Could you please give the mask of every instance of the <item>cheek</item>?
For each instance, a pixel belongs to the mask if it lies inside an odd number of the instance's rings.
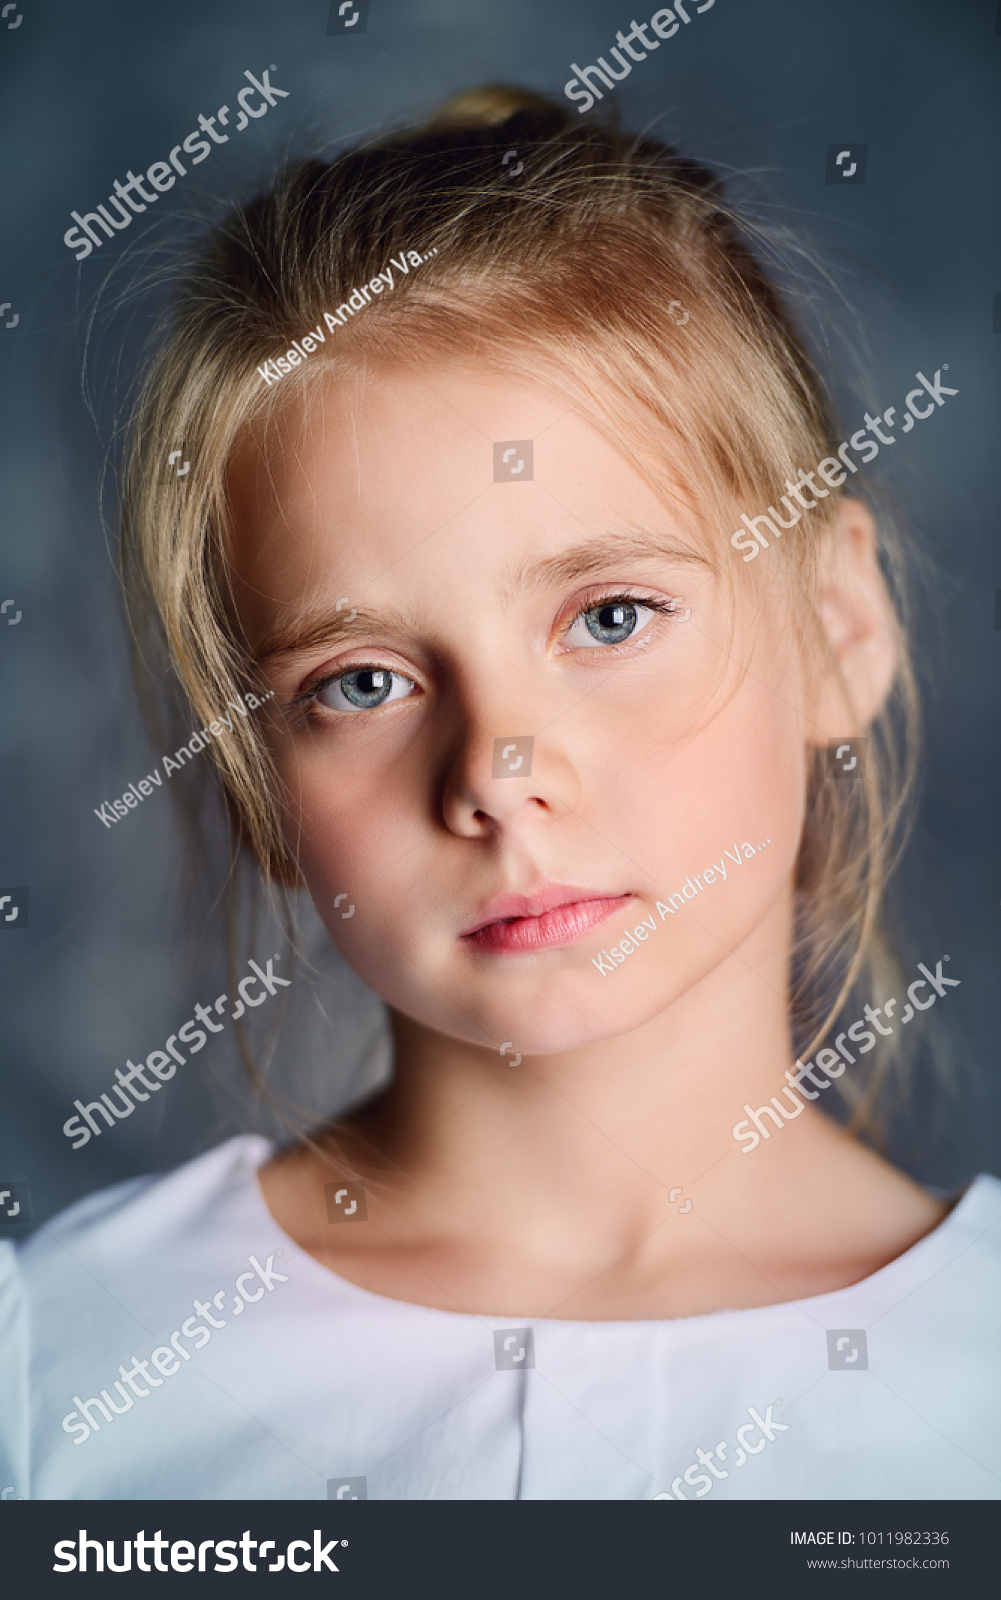
[[[576,759],[580,762],[586,792],[590,770],[592,793],[601,800],[602,828],[628,844],[630,858],[653,876],[689,861],[696,872],[711,852],[733,844],[735,834],[757,846],[767,837],[795,847],[801,830],[805,787],[803,751],[806,736],[791,679],[778,675],[779,689],[770,688],[764,674],[754,666],[736,686],[727,686],[715,704],[687,696],[684,722],[675,703],[686,699],[683,684],[644,699],[641,709],[615,705],[604,708],[606,726],[577,741]]]
[[[647,1021],[708,976],[741,949],[742,984],[760,970],[769,971],[770,953],[787,939],[791,883],[801,837],[805,788],[802,737],[798,713],[762,687],[744,686],[714,721],[682,741],[646,738],[619,771],[613,761],[598,828],[641,873],[631,872],[656,929],[610,976],[585,973],[573,1003],[583,1034],[591,1021],[602,1038],[609,997],[614,994],[616,1019],[621,1030]],[[539,992],[529,1010],[544,1040],[558,1037],[566,1016],[556,984],[550,992]],[[632,919],[624,917],[609,926],[602,943],[607,949],[618,943]]]
[[[411,890],[407,878],[425,825],[416,796],[405,778],[405,763],[394,761],[371,766],[358,751],[350,762],[336,755],[333,746],[307,740],[276,751],[277,766],[287,797],[283,818],[285,837],[296,856],[312,899],[337,946],[348,955],[356,946],[364,926],[384,926]],[[348,920],[344,914],[350,903],[356,905],[356,914]],[[338,908],[334,903],[340,894],[348,896]]]
[[[308,893],[336,949],[361,980],[386,1003],[423,1022],[472,1039],[476,1033],[464,1032],[456,1005],[443,1002],[442,984],[433,977],[441,968],[443,939],[435,909],[441,897],[443,874],[435,870],[428,814],[404,761],[348,780],[336,761],[325,758],[314,765],[298,761],[295,774],[299,803],[286,812],[286,833],[295,848]]]

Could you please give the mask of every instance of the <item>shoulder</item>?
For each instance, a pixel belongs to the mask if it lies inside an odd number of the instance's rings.
[[[274,1152],[269,1140],[243,1133],[164,1173],[149,1173],[88,1195],[43,1224],[18,1253],[28,1266],[54,1245],[69,1250],[81,1245],[96,1246],[103,1242],[115,1249],[140,1236],[146,1248],[213,1218],[222,1222],[227,1211],[245,1206],[253,1193],[257,1170]]]
[[[816,1302],[834,1313],[837,1306],[860,1327],[870,1329],[874,1345],[880,1346],[897,1370],[924,1374],[923,1383],[968,1390],[969,1416],[982,1413],[983,1394],[977,1401],[974,1390],[996,1364],[996,1346],[1001,1334],[1001,1181],[985,1174],[972,1182],[941,1223],[911,1248],[856,1286]],[[941,1358],[945,1349],[951,1349],[956,1360],[954,1366]],[[929,1361],[939,1366],[936,1376],[929,1378]]]
[[[944,1280],[943,1289],[950,1293],[954,1289],[977,1300],[985,1309],[1001,1316],[1001,1179],[982,1174],[970,1185],[941,1225],[921,1244],[927,1247],[927,1259],[921,1259],[919,1265],[922,1275],[938,1270]]]
[[[194,1267],[213,1265],[223,1253],[228,1261],[248,1233],[256,1240],[268,1218],[256,1181],[256,1171],[273,1149],[265,1139],[241,1135],[170,1171],[128,1180],[85,1198],[43,1225],[19,1251],[17,1263],[24,1294],[33,1308],[32,1325],[67,1328],[67,1318],[99,1301],[132,1303],[141,1284],[167,1289],[179,1275],[187,1282]],[[52,1324],[38,1319],[51,1309]]]
[[[256,1184],[256,1171],[273,1149],[265,1139],[239,1136],[168,1173],[131,1179],[89,1196],[42,1225],[20,1250],[0,1240],[0,1475],[20,1498],[29,1480],[30,1441],[39,1407],[46,1414],[106,1361],[109,1352],[132,1342],[174,1312],[179,1297],[191,1302],[190,1282],[213,1282],[223,1271],[231,1281],[252,1252],[274,1247],[275,1229]]]
[[[948,1251],[956,1257],[974,1248],[979,1261],[992,1261],[996,1266],[1001,1264],[1001,1179],[987,1174],[978,1177],[967,1187],[937,1232]]]
[[[1001,1311],[1001,1180],[989,1175],[980,1175],[961,1194],[938,1225],[881,1270],[859,1285],[859,1289],[874,1288],[897,1296],[903,1290],[922,1299],[938,1299],[944,1295],[978,1299],[984,1307]],[[939,1200],[949,1198],[940,1193]]]

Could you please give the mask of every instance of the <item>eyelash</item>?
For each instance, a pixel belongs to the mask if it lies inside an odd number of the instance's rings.
[[[679,599],[661,600],[650,597],[641,598],[630,591],[611,591],[590,596],[560,630],[559,637],[564,640],[573,626],[589,613],[618,603],[653,612],[667,618],[676,616],[683,602]],[[334,715],[364,715],[361,707],[353,713],[335,712],[332,707],[319,707],[318,697],[325,690],[350,674],[369,671],[389,671],[393,677],[411,682],[407,675],[374,662],[360,662],[324,678],[292,700],[287,711],[303,711],[307,716],[321,714],[326,711]],[[633,642],[634,635],[619,644],[600,644],[597,640],[592,648],[603,653],[621,650]],[[650,623],[644,623],[641,631],[645,631]]]
[[[661,600],[651,597],[641,597],[630,591],[611,591],[598,593],[589,597],[560,631],[560,637],[565,638],[576,623],[589,613],[600,610],[612,605],[622,604],[638,609],[650,611],[665,617],[676,616],[683,603],[682,599]],[[651,623],[647,622],[622,643],[601,645],[596,641],[593,649],[606,652],[624,649],[631,645],[639,632],[644,632]]]

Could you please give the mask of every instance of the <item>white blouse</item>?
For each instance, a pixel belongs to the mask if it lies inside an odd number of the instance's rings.
[[[582,1322],[547,1320],[516,1328],[512,1319],[447,1312],[386,1299],[341,1280],[302,1252],[270,1218],[255,1175],[274,1147],[244,1135],[164,1176],[133,1180],[89,1197],[43,1227],[20,1251],[0,1245],[0,1484],[7,1499],[611,1499],[996,1498],[1001,1488],[1001,1182],[981,1176],[938,1228],[899,1258],[856,1286],[799,1301],[668,1321]]]

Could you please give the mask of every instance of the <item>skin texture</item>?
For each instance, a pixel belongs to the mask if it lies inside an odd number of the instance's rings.
[[[805,673],[778,587],[761,609],[745,586],[733,624],[684,512],[664,505],[634,468],[553,392],[455,367],[368,366],[352,375],[329,375],[244,440],[230,465],[233,581],[241,623],[276,700],[268,734],[288,797],[284,822],[315,904],[341,954],[391,1008],[397,1061],[391,1090],[316,1142],[281,1154],[260,1175],[266,1202],[285,1232],[331,1270],[379,1295],[462,1312],[601,1320],[687,1316],[828,1292],[875,1272],[939,1222],[944,1208],[842,1133],[813,1106],[746,1157],[730,1134],[745,1101],[758,1106],[782,1089],[792,1059],[786,1006],[793,875],[803,818],[806,746],[866,726],[892,681],[896,635],[864,507],[848,500],[824,546],[819,613],[848,690]],[[553,883],[624,902],[583,936],[529,951],[490,953],[463,937],[500,895],[530,895]],[[394,698],[374,710],[352,711],[335,685],[307,707],[301,697],[341,672],[393,671]],[[322,1185],[343,1176],[366,1182],[368,1222],[327,1226]],[[628,595],[639,626],[625,643],[595,646],[583,613]],[[493,482],[492,441],[534,440],[532,480]],[[530,776],[493,778],[494,742],[534,737]],[[626,961],[604,977],[591,960],[648,917],[656,928]],[[671,917],[655,908],[721,857],[727,873]],[[640,609],[683,599],[690,618]],[[346,921],[333,901],[345,892],[357,910]]]

